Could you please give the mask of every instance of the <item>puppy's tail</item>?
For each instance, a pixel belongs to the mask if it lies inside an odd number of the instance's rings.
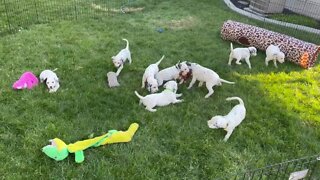
[[[231,84],[235,84],[235,82],[231,82],[220,78],[220,81],[226,83]]]
[[[164,58],[165,56],[164,54],[158,62],[156,62],[156,65],[159,65]]]
[[[57,68],[53,69],[55,70],[51,70],[55,72],[55,71],[59,69]]]
[[[233,45],[231,41],[230,46],[230,50],[232,53],[233,49]]]
[[[225,99],[228,101],[234,100],[238,100],[241,105],[244,105],[244,103],[242,99],[238,97],[229,97]]]
[[[137,91],[135,91],[136,96],[140,99],[144,99],[144,97],[140,95],[139,95]]]
[[[123,38],[122,40],[126,41],[127,45],[126,43],[126,49],[129,49],[129,41],[128,40]]]

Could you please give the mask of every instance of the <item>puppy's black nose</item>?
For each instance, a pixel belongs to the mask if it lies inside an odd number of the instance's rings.
[[[52,88],[52,86],[51,86],[48,88]]]

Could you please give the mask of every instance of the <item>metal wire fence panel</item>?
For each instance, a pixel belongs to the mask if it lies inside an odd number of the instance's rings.
[[[237,180],[271,180],[269,179],[276,180],[296,180],[300,179],[309,180],[320,180],[320,155],[315,155],[317,156],[312,156],[299,159],[296,159],[289,161],[273,165],[258,169],[248,171],[224,178],[220,178],[220,180],[228,180],[232,179]]]
[[[130,4],[130,0],[55,0],[51,1],[45,0],[0,0],[0,33],[11,32],[28,26],[29,25],[39,23],[46,23],[51,21],[60,20],[66,20],[77,19],[83,17],[94,17],[98,15],[108,15],[111,13],[121,13],[121,8],[126,5]]]
[[[282,33],[301,39],[318,44],[320,43],[320,0],[230,0],[239,10],[240,13],[248,17],[261,21],[261,23],[258,23],[259,26],[267,29]],[[243,2],[247,2],[244,5]]]

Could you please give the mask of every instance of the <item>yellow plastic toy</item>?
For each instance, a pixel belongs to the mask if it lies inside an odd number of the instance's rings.
[[[137,123],[132,123],[134,124],[131,124],[127,131],[124,131],[110,130],[105,134],[101,136],[86,140],[76,142],[68,145],[60,139],[59,138],[55,138],[49,141],[52,143],[42,148],[42,151],[48,156],[53,159],[57,161],[60,161],[68,157],[69,153],[75,153],[75,160],[78,164],[84,161],[84,155],[83,151],[88,148],[93,147],[97,147],[103,145],[117,143],[128,142],[130,141],[137,130],[139,126]]]

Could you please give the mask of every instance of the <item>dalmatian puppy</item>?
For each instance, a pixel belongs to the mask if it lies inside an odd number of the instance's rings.
[[[159,106],[166,106],[170,104],[173,104],[182,102],[184,100],[178,100],[177,98],[182,96],[182,94],[176,94],[178,87],[176,82],[174,81],[168,81],[168,82],[164,84],[164,86],[165,90],[160,93],[150,94],[146,96],[142,97],[144,96],[139,95],[137,91],[135,91],[136,96],[140,99],[139,105],[141,103],[146,106],[146,110],[150,111],[151,112],[156,112],[156,109],[153,109],[154,107]]]
[[[277,60],[279,63],[283,63],[285,60],[285,54],[280,50],[279,46],[271,45],[266,49],[266,57],[265,62],[266,66],[268,66],[268,62],[272,60],[273,60],[274,64],[274,65],[277,69],[277,62],[276,64]]]
[[[121,50],[116,56],[112,56],[112,61],[115,67],[118,68],[116,73],[117,75],[118,76],[123,68],[124,65],[127,59],[128,59],[130,64],[132,63],[131,54],[130,50],[129,49],[129,41],[126,39],[121,39],[127,42],[126,47],[126,48]]]
[[[232,60],[235,59],[236,59],[236,64],[240,65],[242,63],[240,62],[243,58],[248,65],[249,67],[249,69],[251,69],[250,56],[256,56],[257,54],[257,49],[255,47],[241,48],[237,48],[233,49],[233,45],[234,44],[230,43],[230,47],[231,51],[229,56],[229,60],[228,65],[231,65]]]
[[[183,71],[188,71],[189,68],[188,67],[186,64],[186,61],[180,63],[180,60],[176,65],[166,68],[158,72],[155,77],[156,77],[158,84],[158,86],[160,86],[165,82],[167,81],[180,79],[180,83],[178,84],[182,84],[184,80],[185,79],[180,78],[180,72]]]
[[[145,88],[145,84],[147,83],[147,88],[149,92],[154,93],[158,91],[158,82],[156,78],[155,80],[155,76],[159,71],[159,67],[158,67],[161,62],[165,56],[163,55],[161,59],[157,62],[148,66],[145,71],[143,75],[142,81],[142,85],[141,88]]]
[[[40,73],[40,81],[41,83],[45,82],[49,90],[49,93],[53,93],[57,91],[58,90],[60,86],[59,81],[59,79],[54,71],[57,69],[55,69],[55,70],[51,71],[53,70],[45,70]]]
[[[227,131],[227,133],[224,139],[225,143],[227,141],[236,127],[245,119],[246,113],[246,109],[244,105],[244,103],[242,99],[238,97],[229,97],[225,100],[229,101],[232,100],[238,100],[239,102],[239,104],[233,107],[230,112],[226,115],[224,116],[218,115],[213,117],[207,122],[209,127],[210,128],[215,129],[222,128]]]
[[[218,85],[222,85],[222,82],[230,84],[236,84],[233,82],[231,82],[220,78],[218,74],[212,70],[195,63],[190,63],[192,72],[192,79],[188,87],[188,89],[192,88],[192,87],[198,79],[199,83],[199,87],[201,87],[205,81],[206,85],[206,89],[207,88],[209,92],[208,93],[205,97],[206,98],[210,97],[213,93],[214,92],[213,87],[213,86]]]

